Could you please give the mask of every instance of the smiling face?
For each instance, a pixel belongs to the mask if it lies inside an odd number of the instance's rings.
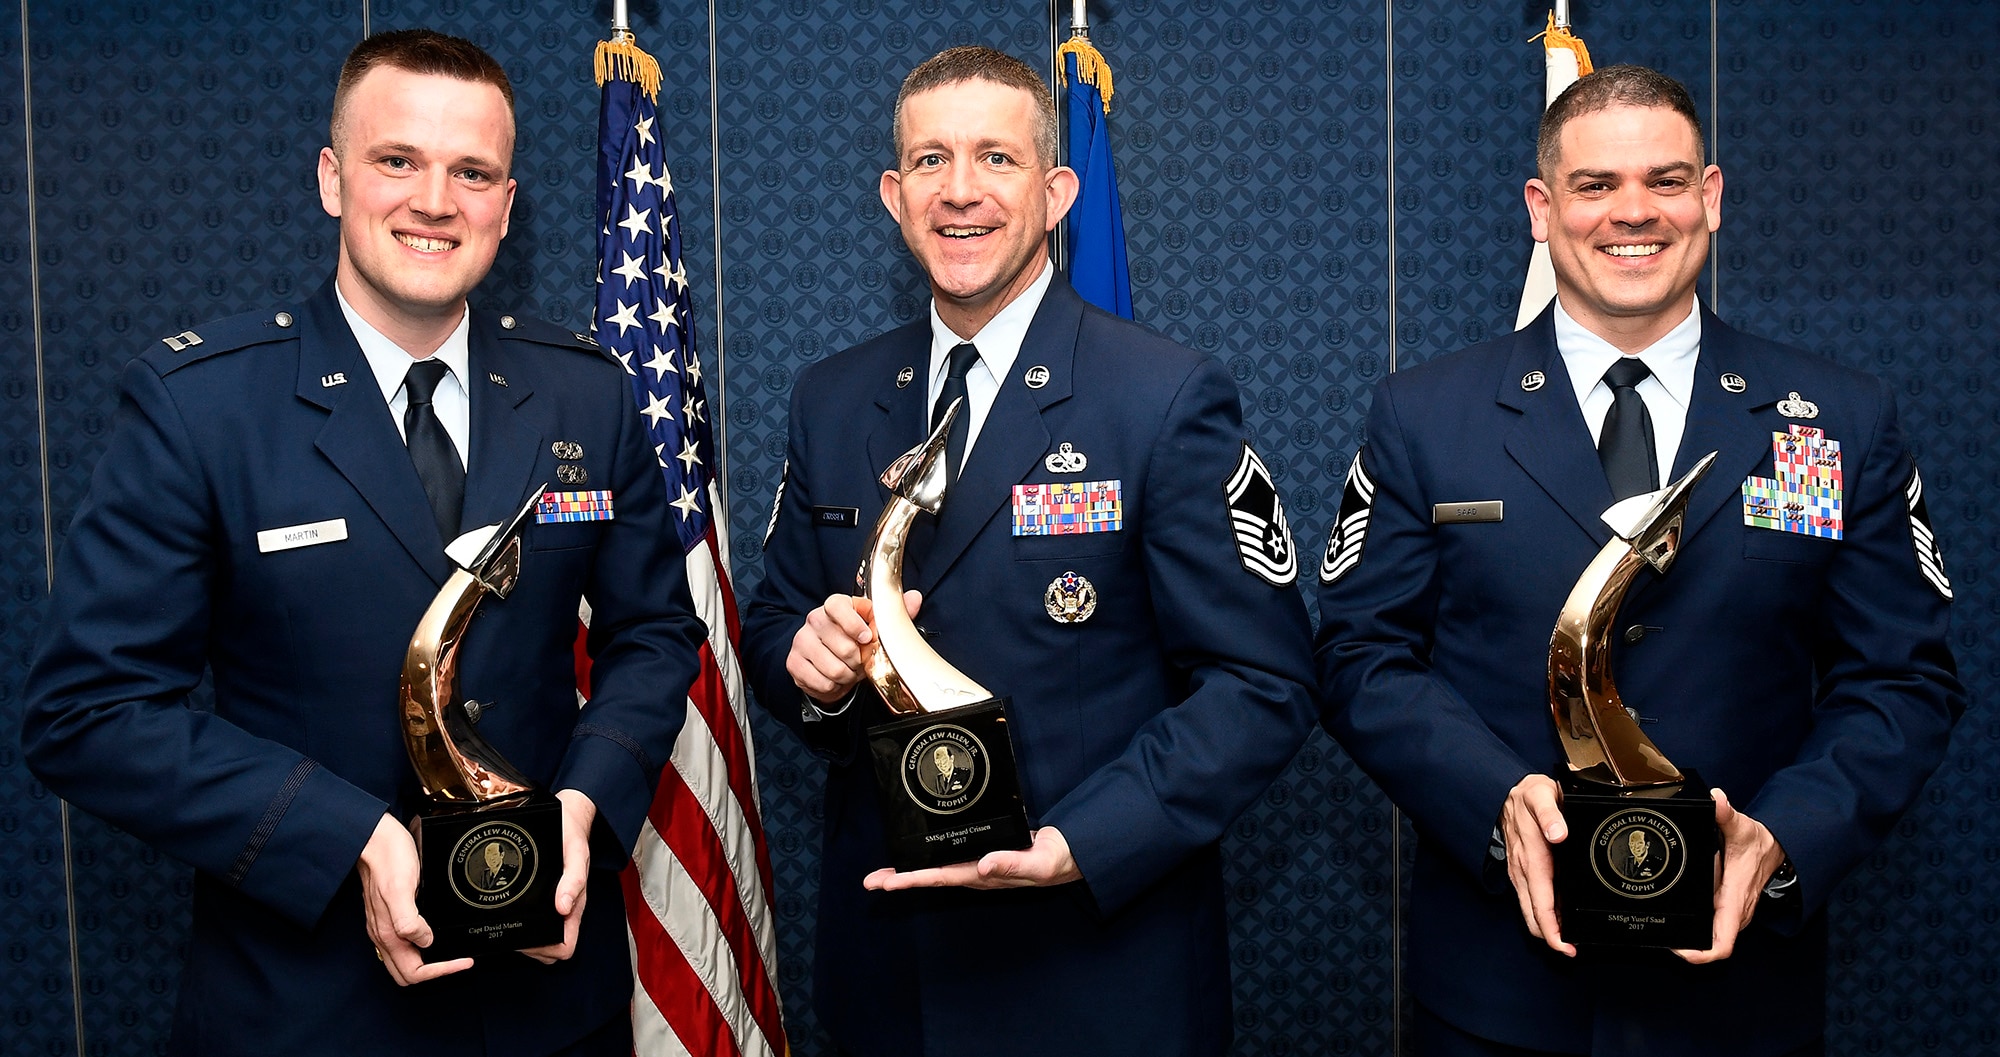
[[[1562,129],[1555,164],[1525,187],[1534,239],[1547,242],[1562,306],[1579,323],[1627,353],[1644,349],[1685,319],[1692,308],[1696,282],[1708,256],[1709,236],[1719,228],[1723,180],[1718,166],[1701,166],[1702,150],[1694,127],[1670,108],[1617,105],[1569,119]]]
[[[1045,240],[1075,200],[1078,178],[1066,167],[1049,167],[1037,157],[1034,139],[1036,100],[1024,90],[980,78],[947,84],[909,96],[902,105],[897,168],[884,173],[879,190],[885,206],[899,224],[906,244],[928,275],[940,318],[960,337],[970,337],[1036,281],[1046,258]]]
[[[337,280],[341,293],[364,319],[416,356],[429,355],[457,325],[467,294],[490,268],[507,228],[516,185],[508,176],[514,137],[512,115],[498,88],[488,84],[382,66],[367,72],[347,100],[340,155],[328,147],[320,153],[318,172],[322,208],[341,221]]]

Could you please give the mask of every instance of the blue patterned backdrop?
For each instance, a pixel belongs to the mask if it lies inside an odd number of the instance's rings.
[[[591,302],[596,98],[588,63],[610,5],[586,0],[176,0],[106,4],[35,0],[0,18],[0,49],[23,73],[0,84],[0,470],[0,589],[0,1054],[148,1055],[162,1050],[185,933],[186,870],[45,793],[17,759],[18,694],[51,558],[100,448],[120,366],[150,340],[224,314],[304,296],[331,270],[335,226],[319,210],[311,177],[335,70],[362,31],[431,24],[486,45],[515,77],[520,100],[516,224],[479,301],[584,328]],[[1830,1037],[1834,1054],[2000,1054],[2000,908],[1988,881],[2000,857],[2000,723],[1984,706],[2000,665],[1982,630],[2000,622],[2000,598],[1985,579],[2000,545],[1979,494],[2000,485],[1983,445],[2000,442],[2000,405],[1986,388],[2000,292],[1983,247],[2000,217],[1992,135],[2000,77],[1981,49],[2000,34],[1996,5],[1968,0],[1891,7],[1848,0],[1716,0],[1579,1],[1579,27],[1600,62],[1644,61],[1690,83],[1729,181],[1710,294],[1732,322],[1880,374],[1896,383],[1956,584],[1955,635],[1974,702],[1943,771],[1892,841],[1835,897]],[[1118,75],[1113,122],[1139,319],[1221,360],[1242,388],[1247,428],[1285,495],[1302,542],[1324,533],[1375,380],[1511,326],[1528,244],[1520,193],[1541,98],[1540,6],[1530,0],[1099,0],[1094,36]],[[792,379],[805,364],[923,312],[925,289],[876,197],[895,85],[913,64],[948,44],[987,42],[1048,68],[1050,10],[1028,0],[636,0],[635,29],[665,67],[662,108],[698,304],[699,350],[721,385],[738,586],[756,581]],[[1318,734],[1227,841],[1240,1054],[1385,1054],[1400,1041],[1397,942],[1407,828],[1334,744]],[[797,1053],[828,1053],[809,1012],[819,770],[781,728],[759,721],[760,776],[777,872],[782,982]]]

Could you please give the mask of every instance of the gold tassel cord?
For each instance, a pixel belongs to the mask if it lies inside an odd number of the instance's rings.
[[[1542,33],[1530,38],[1530,42],[1546,38],[1545,48],[1550,49],[1562,48],[1572,51],[1577,59],[1579,77],[1590,74],[1593,68],[1587,48],[1582,40],[1576,36],[1566,27],[1558,27],[1555,23],[1555,17],[1553,11],[1549,14],[1546,30]]]
[[[662,76],[659,64],[652,56],[640,49],[630,34],[614,35],[614,40],[599,42],[596,47],[594,61],[596,84],[601,87],[614,78],[636,83],[653,102],[657,103]]]
[[[1064,55],[1073,55],[1077,58],[1078,77],[1080,81],[1097,87],[1102,95],[1104,113],[1109,114],[1111,98],[1114,92],[1112,71],[1102,54],[1085,37],[1077,36],[1060,45],[1057,51],[1058,63]],[[1068,80],[1067,68],[1065,63],[1063,77]]]

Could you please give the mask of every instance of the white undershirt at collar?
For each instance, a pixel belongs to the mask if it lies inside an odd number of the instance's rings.
[[[433,394],[433,408],[457,450],[462,465],[469,465],[469,400],[466,380],[469,376],[469,312],[462,315],[456,328],[432,355],[449,369],[446,375]],[[403,416],[409,400],[402,386],[410,366],[418,360],[377,330],[354,310],[336,286],[335,293],[342,311],[374,375],[400,435],[404,432]]]
[[[948,360],[951,350],[964,341],[971,341],[979,351],[979,360],[965,376],[970,417],[963,460],[969,457],[1003,380],[1007,377],[1023,343],[1029,327],[1054,277],[1054,268],[1044,258],[1042,272],[1032,285],[1006,306],[971,338],[961,338],[942,321],[932,300],[930,308],[931,341],[927,408],[935,407],[948,373]]]
[[[1685,430],[1686,414],[1692,398],[1695,369],[1700,349],[1701,326],[1698,304],[1692,306],[1687,317],[1652,345],[1635,354],[1652,372],[1634,388],[1645,402],[1653,427],[1660,484],[1670,483],[1674,461]],[[1595,445],[1614,397],[1609,386],[1601,380],[1605,372],[1625,354],[1578,322],[1565,311],[1558,296],[1554,321],[1556,342]]]

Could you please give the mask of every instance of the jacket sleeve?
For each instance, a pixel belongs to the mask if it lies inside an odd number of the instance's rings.
[[[1934,582],[1921,570],[1926,547],[1914,534],[1931,532],[1921,515],[1921,481],[1897,426],[1892,395],[1876,380],[1879,411],[1860,466],[1847,466],[1844,538],[1825,574],[1819,623],[1807,632],[1815,637],[1816,690],[1811,729],[1792,761],[1774,774],[1741,810],[1770,828],[1796,867],[1804,913],[1817,912],[1847,873],[1876,848],[1943,758],[1951,728],[1967,704],[1948,642],[1948,584],[1939,558]]]
[[[636,843],[662,770],[668,763],[686,715],[689,689],[697,677],[707,632],[691,598],[686,559],[673,519],[681,512],[670,506],[659,462],[639,420],[639,411],[619,374],[610,397],[617,407],[618,446],[614,487],[617,510],[595,552],[583,594],[590,607],[590,698],[582,709],[553,787],[584,791],[597,807],[600,823],[615,839],[614,847],[599,839],[592,864],[620,868]],[[720,596],[711,599],[717,620],[723,617]]]
[[[1136,730],[1122,753],[1092,773],[1047,811],[1042,821],[1061,830],[1101,912],[1110,913],[1129,902],[1195,851],[1214,842],[1289,762],[1311,729],[1316,703],[1310,684],[1310,628],[1294,575],[1276,584],[1246,570],[1238,553],[1225,488],[1244,456],[1238,391],[1219,366],[1204,357],[1176,394],[1153,445],[1143,479],[1142,548],[1160,648],[1185,688],[1185,698],[1162,708]]]
[[[316,921],[358,857],[388,805],[291,748],[257,736],[188,702],[206,664],[213,584],[219,578],[218,530],[208,483],[176,403],[158,373],[142,358],[127,368],[110,441],[68,535],[26,690],[22,740],[29,769],[55,793],[307,926]]]
[[[1458,691],[1432,669],[1431,656],[1439,593],[1439,543],[1398,412],[1395,386],[1386,382],[1376,389],[1359,458],[1364,479],[1374,487],[1358,564],[1319,584],[1320,619],[1314,654],[1324,699],[1322,724],[1442,852],[1477,877],[1483,877],[1494,827],[1509,789],[1534,770],[1493,731]],[[1343,505],[1341,522],[1351,514]]]

